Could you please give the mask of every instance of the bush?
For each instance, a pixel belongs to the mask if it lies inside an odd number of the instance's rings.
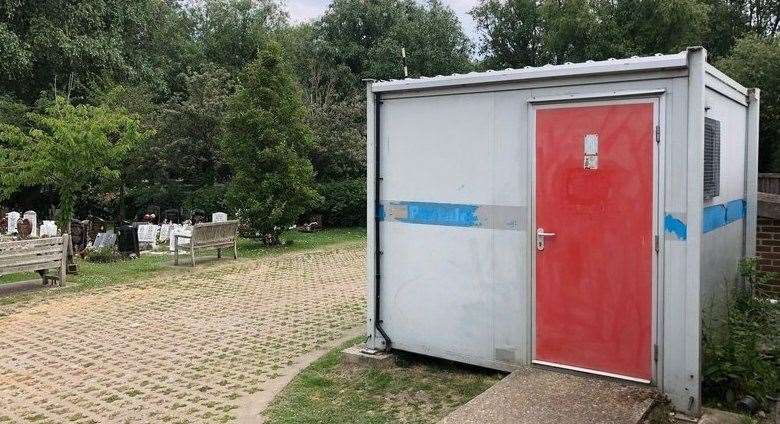
[[[705,328],[703,387],[705,400],[714,403],[722,402],[728,407],[734,407],[734,403],[746,395],[755,397],[763,407],[767,407],[770,398],[780,392],[780,305],[769,300],[755,297],[751,288],[764,279],[771,278],[769,274],[758,270],[756,258],[748,258],[740,264],[739,271],[745,282],[744,287],[738,288],[728,303],[726,322],[724,328]]]
[[[318,190],[324,199],[318,211],[323,215],[324,224],[327,226],[338,226],[342,227],[355,226],[366,226],[366,183],[365,179],[353,179],[350,180],[322,183],[318,186]]]
[[[115,246],[107,246],[105,247],[95,248],[89,249],[86,253],[85,259],[89,262],[98,263],[107,263],[114,262],[120,259],[120,255],[117,250]]]

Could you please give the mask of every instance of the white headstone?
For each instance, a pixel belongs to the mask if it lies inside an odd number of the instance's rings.
[[[189,238],[186,238],[192,235],[192,227],[188,225],[183,225],[175,224],[170,233],[169,250],[173,252],[175,247],[174,240],[174,236],[178,235],[181,236],[188,236],[186,237],[180,237],[178,240],[178,244],[181,246],[189,243]]]
[[[155,248],[157,241],[157,237],[160,227],[156,225],[150,224],[138,225],[138,239],[139,243],[143,243],[150,244]]]
[[[226,222],[228,217],[226,213],[222,212],[216,212],[212,214],[212,222]]]
[[[21,216],[20,216],[19,212],[12,211],[6,215],[7,219],[7,234],[15,234],[18,232],[17,228],[18,222]]]
[[[37,213],[34,211],[28,211],[23,214],[23,219],[28,219],[30,223],[32,228],[31,237],[38,237],[38,230]]]
[[[169,238],[171,230],[172,225],[170,224],[164,224],[160,226],[160,230],[158,234],[158,240],[161,242],[167,242]]]
[[[44,220],[40,228],[40,237],[56,237],[58,234],[58,228],[54,221]]]

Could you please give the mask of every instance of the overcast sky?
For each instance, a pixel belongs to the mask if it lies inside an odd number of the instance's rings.
[[[293,22],[303,22],[321,16],[324,11],[331,0],[287,0],[286,2],[290,17]],[[467,35],[476,41],[474,22],[468,14],[468,11],[476,4],[477,0],[444,0],[444,3],[448,4],[457,14],[462,24]]]

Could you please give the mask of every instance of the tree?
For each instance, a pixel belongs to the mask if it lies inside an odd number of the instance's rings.
[[[177,1],[171,0],[42,0],[38,1],[0,1],[0,91],[13,94],[30,105],[45,92],[51,94],[58,87],[66,86],[72,90],[72,100],[87,98],[93,90],[113,81],[121,80],[133,83],[144,81],[154,86],[161,95],[167,95],[171,78],[187,66],[194,47],[190,37],[191,27]]]
[[[221,141],[221,151],[232,172],[227,194],[227,204],[238,213],[244,224],[248,226],[253,234],[261,236],[266,244],[277,244],[283,230],[295,222],[298,216],[320,199],[314,187],[314,172],[308,156],[311,145],[311,133],[305,122],[306,114],[299,89],[282,57],[280,46],[274,42],[269,42],[258,54],[258,58],[247,66],[240,79],[240,85],[235,95],[230,100],[224,123],[224,135]]]
[[[759,170],[763,172],[780,172],[780,41],[776,38],[763,38],[752,33],[737,41],[730,55],[716,63],[717,67],[742,84],[748,87],[757,87],[761,89],[759,147]]]
[[[411,77],[464,72],[472,69],[469,58],[472,47],[453,11],[439,0],[428,0],[421,4],[413,0],[334,0],[329,6],[325,14],[315,25],[315,35],[322,55],[350,69],[356,89],[362,89],[361,78],[387,79],[404,77],[400,48],[405,47],[408,55],[407,63]]]
[[[709,7],[698,0],[482,0],[471,12],[482,34],[481,51],[485,58],[483,67],[490,69],[509,67],[540,66],[549,63],[563,63],[567,61],[600,60],[615,57],[678,52],[690,45],[701,44],[706,35]]]
[[[778,34],[780,7],[780,0],[707,0],[711,10],[709,21],[709,36],[705,44],[711,56],[721,58],[729,54],[737,40],[751,33],[763,37],[773,38]]]
[[[75,106],[62,97],[56,97],[53,102],[40,113],[26,113],[30,129],[0,122],[0,198],[6,198],[21,187],[38,186],[49,187],[57,192],[59,197],[60,223],[65,229],[73,216],[77,196],[90,186],[115,183],[118,179],[121,165],[128,151],[137,143],[150,135],[140,130],[138,122],[125,114],[102,107],[85,105]]]

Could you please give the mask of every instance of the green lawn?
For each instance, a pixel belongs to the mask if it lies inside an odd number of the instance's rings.
[[[358,343],[363,339],[356,339],[332,351],[301,372],[276,398],[265,413],[269,423],[308,423],[335,424],[358,423],[372,424],[404,422],[411,423],[435,423],[456,408],[482,392],[500,380],[504,376],[497,372],[422,356],[404,353],[397,353],[393,364],[348,364],[343,361],[342,349]]]
[[[108,263],[92,263],[78,259],[78,274],[68,276],[66,287],[32,293],[24,293],[0,297],[0,305],[14,303],[35,296],[45,295],[49,293],[73,292],[91,288],[130,282],[165,274],[186,273],[192,271],[188,266],[176,267],[171,266],[172,257],[167,255],[143,255],[139,258]],[[258,241],[250,239],[238,239],[239,258],[252,258],[311,249],[328,245],[363,241],[366,237],[365,228],[345,228],[343,229],[329,229],[313,233],[303,233],[296,231],[288,231],[283,236],[286,242],[283,246],[267,247]],[[0,277],[0,285],[39,278],[36,273],[14,274]],[[199,268],[210,264],[200,264]],[[206,252],[207,256],[214,253]],[[187,263],[186,257],[183,263]]]

